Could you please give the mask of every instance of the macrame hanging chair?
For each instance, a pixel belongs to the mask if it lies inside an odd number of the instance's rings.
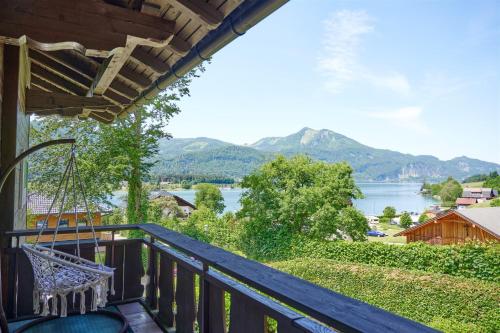
[[[69,159],[53,200],[36,239],[33,244],[23,244],[22,246],[30,261],[34,272],[33,307],[34,313],[43,316],[51,315],[57,316],[60,307],[59,316],[67,317],[67,298],[72,297],[74,306],[76,295],[79,295],[79,309],[81,314],[85,314],[86,310],[85,291],[92,290],[90,311],[95,311],[100,307],[106,307],[108,292],[114,296],[113,278],[114,269],[104,266],[102,260],[92,218],[86,198],[76,161],[75,145],[72,145]],[[76,256],[54,249],[61,219],[63,212],[73,214],[76,225]],[[98,263],[81,258],[79,228],[77,220],[78,215],[83,209],[86,214],[87,220],[92,232]],[[50,246],[39,244],[40,237],[48,225],[48,221],[56,204],[60,209],[54,213],[57,217],[57,222]],[[68,186],[71,182],[72,188],[72,198],[68,198]],[[83,207],[78,205],[78,200],[83,201]],[[61,301],[58,307],[58,297]],[[77,187],[81,195],[77,194]],[[52,307],[48,306],[50,300]]]

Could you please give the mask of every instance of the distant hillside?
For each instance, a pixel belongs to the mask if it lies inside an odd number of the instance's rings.
[[[249,146],[239,146],[217,140],[206,138],[165,140],[161,142],[159,158],[160,162],[154,170],[159,174],[203,174],[235,177],[239,178],[244,176],[266,161],[270,160],[277,154],[288,156],[299,154],[306,154],[315,159],[330,162],[346,161],[354,168],[356,179],[370,181],[405,181],[440,180],[450,176],[460,180],[475,174],[488,173],[495,170],[500,170],[500,165],[464,157],[458,157],[448,161],[442,161],[433,156],[427,155],[416,156],[383,149],[378,149],[367,146],[345,136],[326,129],[320,130],[305,128],[298,132],[285,137],[274,137],[264,138]]]

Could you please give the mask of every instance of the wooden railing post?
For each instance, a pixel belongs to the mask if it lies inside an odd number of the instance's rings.
[[[157,309],[158,304],[157,281],[157,253],[153,246],[148,245],[148,264],[147,273],[149,278],[148,285],[146,291],[146,300],[151,309]],[[150,239],[150,244],[153,244],[155,240],[152,236]]]
[[[200,275],[200,296],[199,305],[200,309],[199,310],[200,314],[199,318],[200,322],[200,333],[210,333],[210,325],[209,320],[210,308],[209,310],[210,302],[210,286],[206,278],[207,273],[209,268],[207,264],[203,262],[203,271]]]

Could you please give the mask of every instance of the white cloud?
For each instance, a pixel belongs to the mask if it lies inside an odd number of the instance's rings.
[[[364,36],[370,34],[374,29],[374,19],[364,11],[359,11],[341,10],[332,14],[329,19],[324,22],[325,30],[323,42],[323,51],[318,62],[318,66],[323,72],[327,78],[326,85],[327,89],[334,93],[338,93],[348,82],[363,81],[377,87],[391,90],[398,93],[408,95],[411,89],[410,85],[405,76],[398,72],[384,73],[376,73],[364,67],[359,60],[359,55],[361,48],[361,43]]]
[[[372,112],[367,114],[371,118],[386,120],[390,122],[392,126],[397,126],[413,130],[420,133],[428,133],[429,129],[422,119],[423,110],[419,107],[415,106],[406,107],[400,108],[396,110],[379,112]]]

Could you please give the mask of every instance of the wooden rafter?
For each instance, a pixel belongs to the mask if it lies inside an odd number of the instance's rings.
[[[211,5],[205,1],[201,0],[170,0],[169,3],[181,10],[190,14],[190,16],[198,17],[201,22],[209,29],[214,29],[219,26],[222,22],[224,18],[224,14]]]
[[[121,108],[112,104],[102,97],[95,96],[93,97],[85,97],[59,93],[40,91],[30,89],[27,91],[26,102],[26,112],[29,114],[45,115],[58,114],[65,116],[74,116],[81,115],[86,116],[93,112],[94,113],[99,113],[101,117],[110,118],[107,116],[103,116],[102,113],[109,113],[113,116],[120,112]]]
[[[82,88],[87,92],[92,83],[92,77],[96,72],[92,66],[85,66],[81,65],[78,67],[69,65],[62,61],[56,56],[49,52],[44,53],[33,50],[30,53],[30,58],[35,65],[39,66],[48,71],[55,74],[68,81]],[[118,93],[128,99],[132,99],[136,97],[138,93],[137,91],[118,81],[114,81],[110,86],[113,91]],[[44,75],[41,72],[39,76]]]
[[[170,70],[170,66],[159,58],[154,56],[154,55],[147,52],[141,48],[136,48],[131,55],[132,58],[149,67],[157,73],[162,74]]]
[[[87,55],[103,55],[107,57],[109,51],[125,46],[132,35],[136,42],[147,45],[151,43],[163,43],[172,36],[175,23],[164,19],[124,8],[114,6],[98,0],[15,0],[0,0],[0,34],[6,42],[12,42],[25,35],[39,43],[77,43],[81,45],[80,51],[85,50]],[[70,48],[75,48],[72,44]]]

